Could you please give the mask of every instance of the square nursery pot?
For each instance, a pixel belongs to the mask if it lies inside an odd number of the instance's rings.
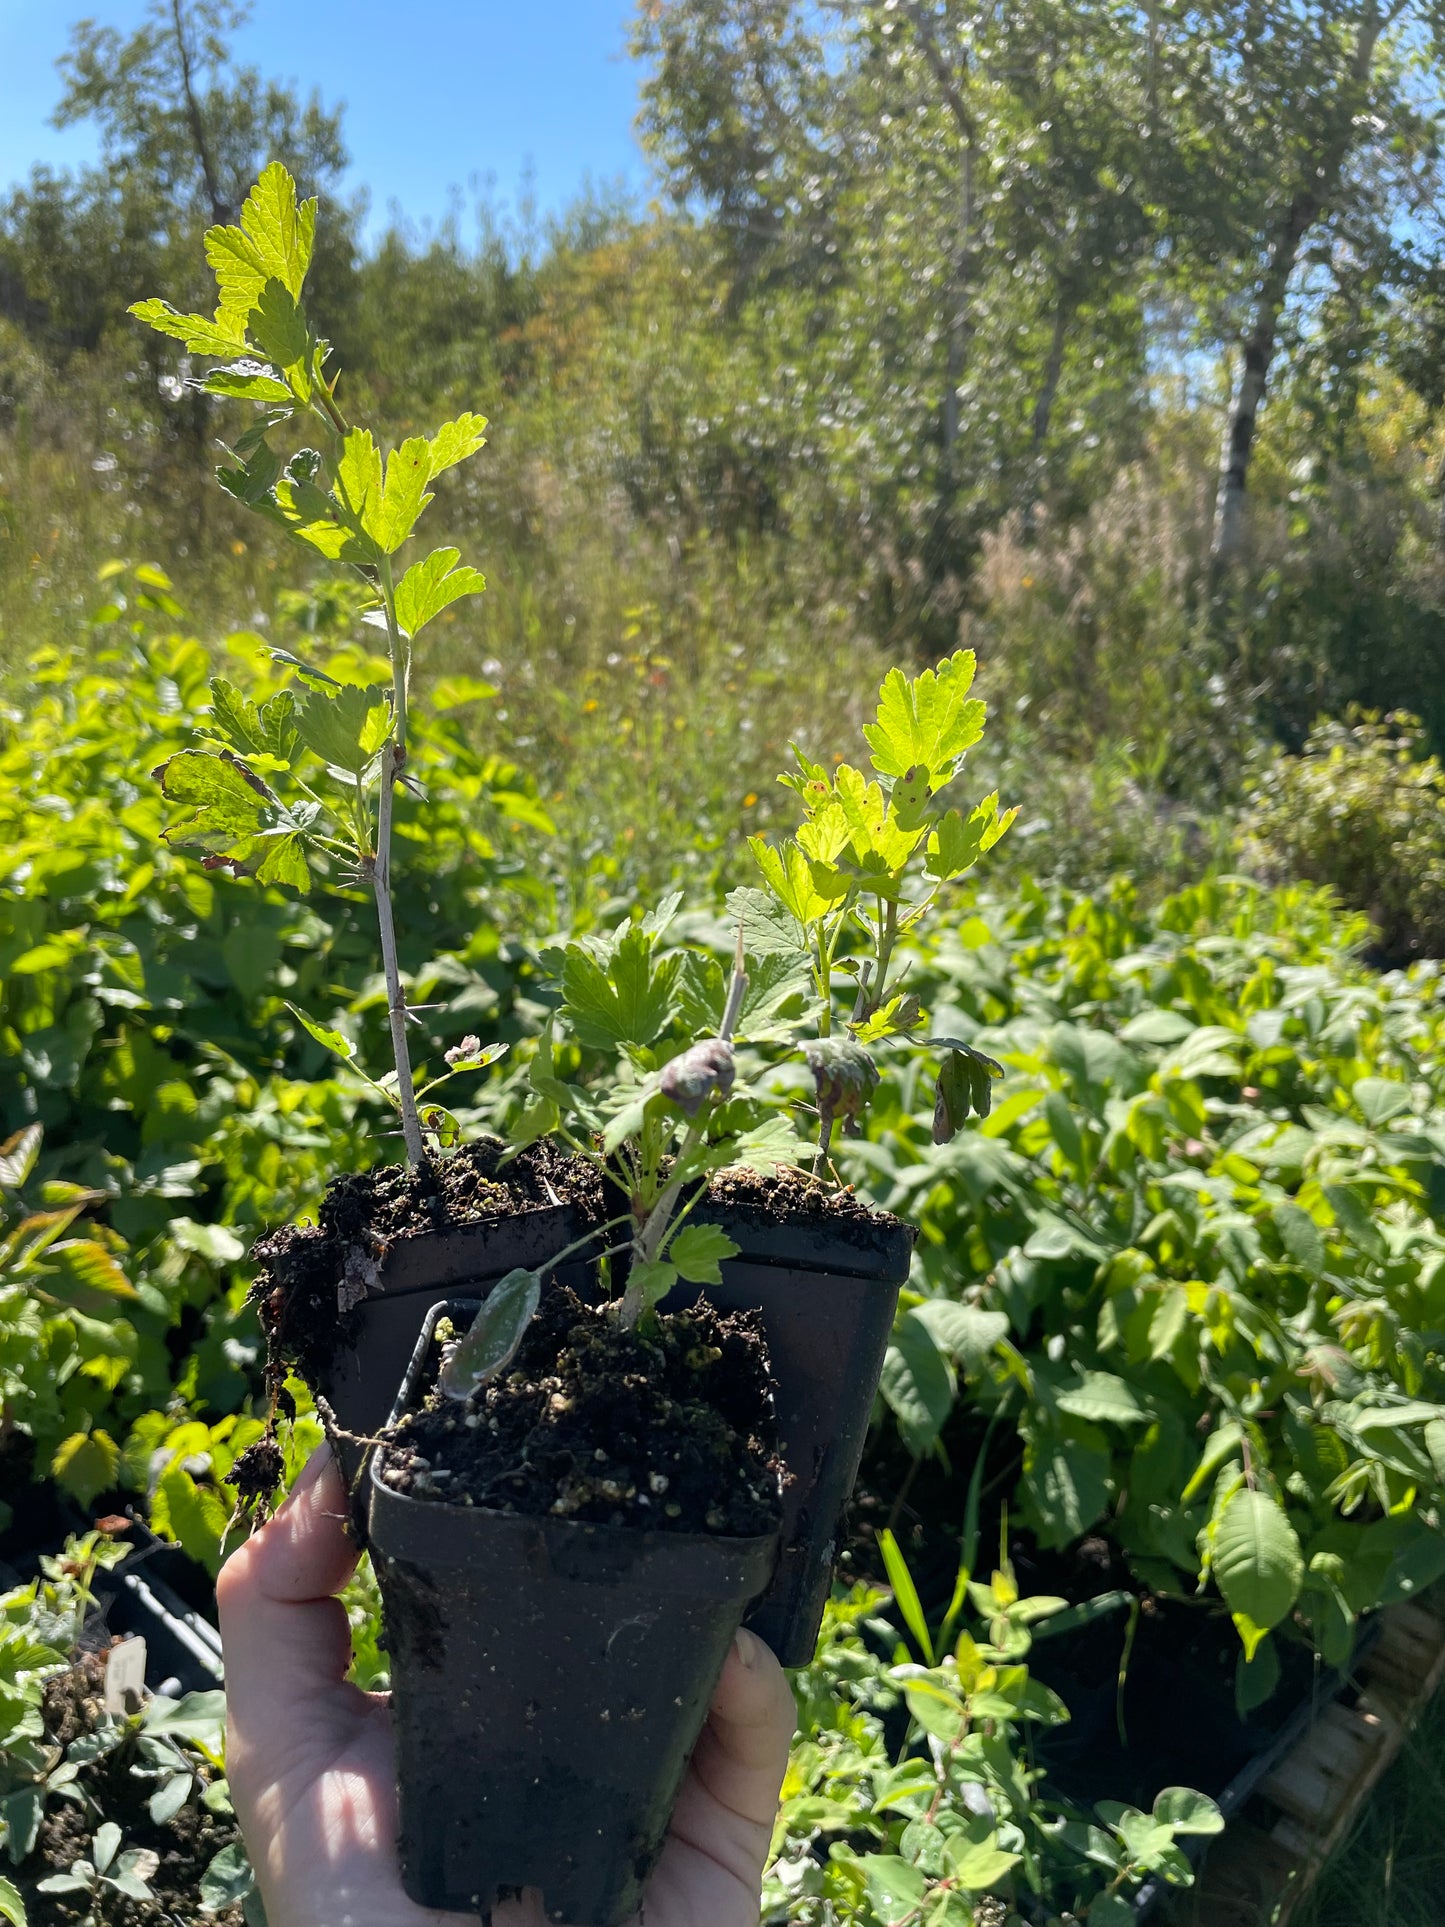
[[[745,1539],[590,1524],[563,1518],[510,1515],[409,1496],[386,1486],[384,1448],[373,1455],[369,1476],[369,1537],[386,1615],[400,1801],[399,1847],[404,1889],[422,1907],[483,1915],[508,1888],[539,1887],[549,1916],[577,1927],[615,1927],[635,1911],[656,1858],[715,1683],[743,1614],[774,1573],[779,1535]],[[460,1299],[432,1307],[396,1400],[393,1420],[420,1399],[434,1326],[444,1313],[465,1326],[479,1306]]]
[[[721,1310],[756,1310],[761,1315],[774,1381],[780,1452],[786,1468],[781,1554],[775,1579],[745,1621],[788,1668],[810,1663],[833,1577],[841,1518],[855,1481],[893,1324],[899,1290],[907,1278],[915,1231],[897,1218],[863,1210],[776,1221],[765,1206],[708,1204],[697,1207],[689,1221],[719,1224],[740,1248],[738,1256],[722,1263],[722,1285],[676,1288],[664,1308],[678,1310],[704,1296]]]
[[[481,1294],[515,1267],[535,1268],[585,1235],[589,1221],[578,1207],[567,1203],[395,1238],[389,1243],[377,1267],[377,1275],[353,1313],[353,1336],[317,1377],[315,1386],[333,1412],[342,1432],[331,1440],[353,1499],[353,1520],[364,1543],[370,1504],[364,1474],[371,1441],[387,1421],[425,1320],[433,1309],[460,1291]],[[584,1296],[593,1286],[583,1254],[553,1274]]]

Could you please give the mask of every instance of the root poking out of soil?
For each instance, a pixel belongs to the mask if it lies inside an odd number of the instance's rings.
[[[411,1496],[511,1513],[565,1517],[595,1523],[747,1537],[771,1531],[779,1515],[780,1493],[772,1394],[759,1322],[752,1313],[720,1314],[705,1302],[686,1312],[661,1316],[648,1336],[620,1330],[614,1320],[561,1287],[550,1288],[511,1368],[464,1403],[431,1393],[424,1408],[399,1422],[381,1477]]]

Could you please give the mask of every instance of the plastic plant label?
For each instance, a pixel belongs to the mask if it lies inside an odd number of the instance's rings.
[[[107,1713],[122,1717],[136,1711],[144,1696],[147,1649],[144,1637],[136,1636],[112,1647],[107,1660],[104,1688],[104,1708]]]

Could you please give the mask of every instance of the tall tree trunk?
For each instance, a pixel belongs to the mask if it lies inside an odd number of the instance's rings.
[[[1294,197],[1271,249],[1269,263],[1254,306],[1250,329],[1244,341],[1242,370],[1226,426],[1221,455],[1210,559],[1217,573],[1226,572],[1240,557],[1244,544],[1246,486],[1258,413],[1265,394],[1287,292],[1302,240],[1319,213],[1320,201],[1312,191]]]
[[[1038,501],[1042,493],[1045,465],[1045,452],[1053,410],[1061,378],[1068,333],[1078,307],[1077,296],[1065,285],[1058,290],[1049,349],[1033,414],[1029,465],[1022,508],[1023,532],[1026,538],[1032,536]]]
[[[1289,285],[1303,241],[1315,221],[1332,210],[1354,138],[1355,121],[1365,102],[1374,53],[1382,33],[1400,11],[1399,0],[1386,15],[1371,5],[1362,19],[1350,68],[1337,89],[1331,131],[1308,161],[1302,183],[1291,200],[1270,247],[1267,265],[1255,300],[1249,331],[1244,339],[1241,372],[1224,433],[1211,546],[1212,571],[1217,582],[1230,572],[1243,554],[1246,525],[1246,489],[1257,419],[1265,395]]]
[[[962,158],[958,240],[949,281],[948,348],[942,414],[945,483],[951,499],[955,486],[955,451],[960,428],[958,392],[967,368],[968,351],[974,329],[971,296],[977,261],[976,208],[977,124],[956,69],[938,41],[935,21],[917,0],[902,0],[903,11],[913,26],[918,43],[959,134]],[[960,54],[959,65],[966,66]]]
[[[951,490],[953,481],[954,451],[959,432],[958,391],[967,368],[969,346],[973,332],[971,294],[976,265],[975,224],[975,155],[971,137],[964,136],[958,243],[950,283],[950,306],[947,362],[942,425],[944,454]]]
[[[194,89],[191,54],[186,29],[182,0],[171,0],[171,11],[188,123],[215,225],[224,226],[231,222],[233,210],[221,192],[203,116]]]

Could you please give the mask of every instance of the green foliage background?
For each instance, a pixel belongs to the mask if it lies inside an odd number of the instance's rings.
[[[957,1555],[969,1481],[1044,1548],[1104,1532],[1143,1591],[1206,1599],[1240,1627],[1240,1704],[1273,1691],[1280,1643],[1304,1640],[1342,1661],[1359,1612],[1424,1588],[1443,1571],[1445,1132],[1438,965],[1380,976],[1355,960],[1367,932],[1317,890],[1219,876],[1149,905],[1126,880],[1092,897],[1016,879],[1000,897],[958,892],[910,963],[935,1027],[984,1049],[1006,1067],[990,1117],[935,1146],[932,1086],[904,1052],[886,1059],[866,1139],[838,1151],[863,1192],[921,1225],[914,1277],[902,1300],[879,1408],[894,1458],[951,1465],[957,1500],[912,1540],[930,1620],[943,1610],[928,1575]],[[301,1031],[286,1006],[298,1000],[384,1062],[383,1011],[364,899],[338,883],[305,904],[168,851],[149,769],[177,746],[217,661],[258,698],[281,676],[257,636],[237,633],[210,649],[183,633],[165,577],[152,568],[116,577],[86,658],[41,652],[28,705],[3,717],[2,1127],[36,1149],[34,1168],[7,1167],[0,1352],[11,1473],[57,1481],[88,1514],[132,1502],[213,1571],[233,1499],[225,1475],[263,1422],[245,1250],[260,1228],[313,1210],[331,1173],[395,1155],[388,1110]],[[525,1101],[525,1065],[550,1003],[537,957],[562,916],[646,905],[603,863],[582,891],[533,785],[515,766],[475,752],[445,682],[417,710],[416,766],[432,796],[404,817],[400,925],[426,1028],[423,1062],[466,1033],[513,1045],[514,1068],[479,1088],[463,1122],[505,1126]],[[776,1907],[807,1920],[826,1899],[860,1921],[888,1917],[887,1870],[837,1859],[825,1894],[810,1842],[870,1837],[872,1857],[925,1865],[906,1797],[886,1821],[867,1728],[817,1687],[784,1817]],[[882,1594],[836,1626],[821,1679],[872,1679],[862,1703],[884,1713],[899,1691],[869,1632]],[[1109,1886],[1083,1835],[1073,1857],[1038,1862],[1057,1897]],[[695,884],[684,934],[729,951],[719,898]],[[989,1884],[1006,1892],[1031,1863],[1006,1824],[972,1845],[1005,1854]],[[1021,1782],[1012,1797],[1030,1840],[1048,1811]],[[368,672],[349,643],[323,658],[332,671]],[[43,1221],[68,1203],[80,1213],[48,1244]],[[1010,1784],[1007,1748],[977,1771]],[[1028,1639],[998,1648],[1023,1676]]]
[[[933,1022],[1005,1066],[990,1117],[935,1147],[923,1074],[891,1058],[847,1175],[922,1229],[877,1408],[872,1472],[903,1517],[907,1481],[948,1496],[902,1543],[919,1579],[842,1595],[799,1691],[802,1721],[767,1899],[771,1919],[964,1922],[984,1888],[1018,1896],[1030,1882],[1105,1927],[1149,1866],[1181,1874],[1167,1817],[1054,1812],[1030,1775],[1031,1731],[1058,1716],[1026,1674],[1034,1627],[981,1551],[1002,1520],[1046,1551],[1104,1535],[1139,1594],[1190,1598],[1239,1629],[1238,1704],[1268,1700],[1287,1644],[1345,1657],[1359,1615],[1445,1574],[1445,1094],[1441,1082],[1441,600],[1438,123],[1426,6],[1370,68],[1371,119],[1339,79],[1368,8],[1281,9],[1266,60],[1240,65],[1233,8],[1170,12],[1154,53],[1189,84],[1142,101],[1137,22],[1103,8],[1007,7],[943,88],[913,7],[869,8],[841,55],[812,32],[843,13],[768,0],[674,0],[639,12],[649,134],[673,197],[645,211],[594,197],[543,229],[387,233],[368,251],[342,194],[340,118],[228,65],[220,8],[195,4],[211,179],[200,164],[164,31],[139,44],[83,30],[63,77],[65,114],[98,122],[106,166],[79,178],[36,175],[0,206],[0,1141],[0,1467],[16,1500],[52,1482],[84,1518],[130,1503],[214,1571],[233,1498],[225,1476],[264,1418],[245,1252],[261,1228],[314,1211],[329,1176],[397,1153],[388,1112],[289,1015],[294,1002],[385,1064],[385,1012],[367,903],[334,875],[304,905],[168,850],[153,769],[184,746],[217,672],[260,701],[284,685],[277,643],[359,682],[378,680],[355,589],[243,518],[209,486],[213,437],[235,417],[123,311],[151,287],[200,304],[199,235],[274,156],[324,197],[313,294],[357,404],[398,442],[463,407],[492,416],[492,446],[433,510],[437,534],[486,566],[488,594],[438,616],[419,658],[412,761],[430,800],[399,804],[398,916],[423,1068],[466,1034],[513,1051],[458,1111],[472,1128],[510,1123],[548,1006],[541,950],[686,892],[675,933],[728,952],[723,895],[751,878],[744,837],[785,829],[787,743],[828,764],[853,748],[884,669],[976,645],[993,716],[979,786],[1022,806],[989,887],[953,893],[909,968]],[[1255,290],[1304,169],[1337,124],[1359,131],[1289,286],[1249,476],[1249,553],[1224,586],[1208,561],[1218,436]],[[13,1767],[49,1655],[36,1595],[8,1600],[0,1658],[0,1743]],[[939,1821],[908,1779],[935,1741],[956,1749]],[[365,1579],[349,1599],[363,1678],[385,1676]],[[974,1583],[938,1646],[961,1553]],[[1423,719],[1345,716],[1352,701]],[[738,56],[762,32],[771,65]]]

